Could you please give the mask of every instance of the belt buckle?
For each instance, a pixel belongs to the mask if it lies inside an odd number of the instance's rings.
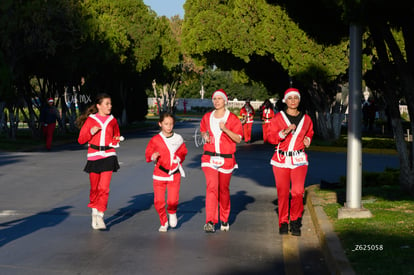
[[[105,146],[99,146],[99,151],[105,151]]]

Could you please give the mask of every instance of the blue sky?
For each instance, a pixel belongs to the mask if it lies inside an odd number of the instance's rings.
[[[156,12],[158,16],[162,16],[164,15],[168,17],[169,18],[173,16],[178,14],[182,19],[184,16],[183,3],[184,5],[185,0],[143,0],[144,3],[149,6]]]

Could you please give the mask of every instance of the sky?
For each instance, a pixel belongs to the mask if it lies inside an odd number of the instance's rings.
[[[158,16],[163,16],[163,15],[169,18],[173,16],[178,14],[183,20],[184,16],[184,12],[183,5],[185,1],[186,0],[143,0],[144,4],[150,6],[152,10],[156,12]]]

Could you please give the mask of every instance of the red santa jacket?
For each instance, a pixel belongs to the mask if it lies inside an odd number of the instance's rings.
[[[249,104],[245,104],[240,111],[240,116],[245,116],[246,120],[245,124],[246,123],[253,123],[254,115],[255,113],[253,107]]]
[[[119,142],[118,138],[120,137],[120,133],[119,126],[116,119],[111,115],[106,119],[104,123],[94,114],[91,114],[86,120],[79,133],[78,142],[81,144],[89,143],[88,154],[88,160],[94,160],[116,155],[116,150],[112,147],[117,147]],[[91,128],[96,126],[102,129],[94,135],[91,134]],[[91,145],[98,146],[102,147],[97,149],[91,147]]]
[[[274,115],[274,112],[272,108],[264,108],[262,111],[262,119],[264,123],[270,123],[270,122]]]
[[[175,133],[169,137],[165,137],[160,131],[160,133],[151,138],[146,148],[145,156],[147,162],[155,161],[151,158],[154,152],[158,152],[160,155],[156,162],[154,169],[153,175],[153,179],[164,181],[174,181],[173,173],[180,172],[182,176],[185,176],[184,170],[182,168],[181,163],[184,161],[188,151],[181,135]]]
[[[227,128],[241,137],[243,132],[242,126],[240,121],[236,115],[228,110],[226,110],[224,117],[216,121],[214,118],[214,111],[205,114],[202,119],[200,125],[200,132],[208,132],[210,138],[210,142],[203,145],[204,153],[201,159],[201,167],[210,167],[224,173],[231,173],[237,166],[234,154],[236,150],[236,143],[226,134],[219,129],[218,122],[220,121],[224,121]],[[224,164],[219,167],[211,163],[213,155],[219,156],[224,153]],[[213,123],[217,123],[214,128]]]
[[[304,114],[295,131],[291,132],[286,136],[284,136],[282,131],[288,127],[291,124],[285,113],[282,111],[277,113],[271,121],[268,132],[268,142],[277,145],[276,150],[270,163],[278,167],[293,168],[303,165],[308,165],[307,156],[305,152],[304,153],[305,146],[303,142],[305,138],[311,142],[314,133],[312,121],[308,115]]]

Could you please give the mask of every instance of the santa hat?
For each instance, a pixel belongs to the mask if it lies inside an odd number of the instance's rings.
[[[48,98],[47,102],[50,103],[54,103],[54,99],[52,98]]]
[[[285,103],[288,97],[293,95],[297,95],[299,98],[300,100],[300,96],[301,97],[298,89],[294,88],[289,88],[285,91],[284,96],[282,102]]]
[[[215,96],[221,96],[224,100],[226,105],[228,101],[228,98],[226,93],[223,89],[219,89],[215,91],[212,96],[212,100]]]

